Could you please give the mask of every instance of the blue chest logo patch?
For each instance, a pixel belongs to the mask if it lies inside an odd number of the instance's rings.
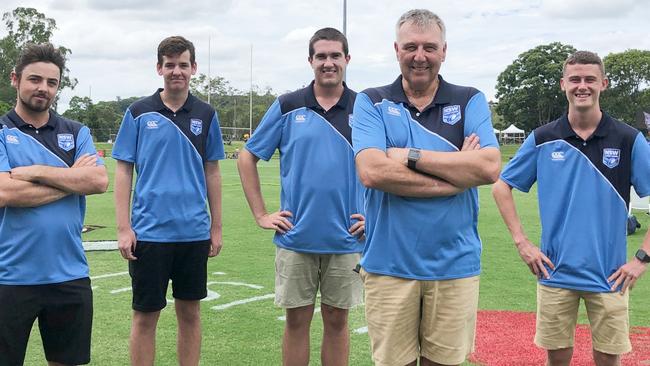
[[[190,122],[190,129],[193,134],[198,136],[199,135],[202,133],[202,127],[203,123],[201,119],[191,119]]]
[[[72,134],[57,134],[57,136],[58,146],[62,149],[66,151],[70,151],[71,150],[75,147],[74,143],[74,139]]]
[[[461,118],[461,110],[460,105],[452,105],[448,106],[445,106],[442,110],[442,121],[445,123],[452,125],[456,124]]]
[[[603,164],[609,168],[614,168],[619,165],[620,159],[620,149],[608,148],[604,148],[603,151],[603,156],[602,160]]]

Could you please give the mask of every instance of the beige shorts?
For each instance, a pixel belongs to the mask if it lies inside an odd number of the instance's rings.
[[[556,288],[538,284],[537,289],[537,314],[535,344],[544,349],[551,350],[573,347],[580,299],[584,299],[585,306],[591,327],[593,349],[603,353],[617,355],[632,351],[629,336],[628,301],[629,291],[622,295],[618,292],[599,293]]]
[[[430,281],[423,281],[371,274],[362,269],[361,276],[364,283],[366,316],[371,343],[373,360],[376,365],[405,365],[417,359],[421,356],[437,363],[446,364],[461,364],[471,352],[473,352],[479,289],[479,276],[452,280]]]
[[[344,254],[313,254],[301,253],[277,247],[275,263],[276,268],[275,285],[275,305],[285,308],[295,308],[315,304],[316,297],[320,286],[321,303],[342,309],[348,309],[361,303],[363,287],[358,273],[353,271],[360,259],[360,253]]]

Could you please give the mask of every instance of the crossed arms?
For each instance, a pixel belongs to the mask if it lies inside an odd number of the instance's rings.
[[[407,158],[408,148],[389,148],[386,152],[371,148],[360,151],[356,157],[357,168],[361,181],[366,187],[380,190],[397,195],[411,197],[433,197],[454,195],[470,187],[492,183],[497,180],[500,169],[500,151],[495,148],[487,148],[481,149],[478,136],[473,134],[465,138],[461,151],[455,152],[441,152],[421,150],[421,157],[416,166],[417,171],[412,170],[407,167]]]
[[[70,194],[88,195],[102,193],[106,191],[108,184],[108,177],[104,166],[98,166],[96,155],[82,154],[71,167],[67,168],[39,165],[25,166],[13,168],[10,172],[0,172],[0,207],[36,207],[56,201]]]

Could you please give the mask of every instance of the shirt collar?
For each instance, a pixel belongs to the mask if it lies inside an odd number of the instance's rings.
[[[601,119],[597,127],[590,138],[593,137],[607,137],[608,133],[611,126],[611,117],[606,113],[601,111],[602,113]],[[569,122],[568,118],[568,114],[564,114],[560,120],[560,124],[561,134],[562,138],[575,137],[579,137],[572,128]]]
[[[8,116],[14,123],[19,129],[28,126],[33,126],[33,125],[24,121],[16,112],[14,107],[8,114]],[[44,128],[48,128],[53,129],[56,127],[58,118],[56,114],[53,110],[49,110],[49,118],[47,123],[40,128],[40,129]]]
[[[433,100],[430,106],[441,104],[446,104],[450,103],[451,99],[449,84],[443,78],[439,73],[438,75],[439,85]],[[403,88],[402,81],[403,78],[401,74],[390,86],[390,90],[393,101],[399,103],[403,103],[407,105],[411,105],[405,93]]]
[[[305,102],[305,106],[311,109],[324,109],[319,104],[316,98],[314,91],[314,85],[315,81],[312,81],[309,86],[306,87]],[[347,86],[345,82],[343,82],[344,89],[342,94],[338,101],[333,107],[337,107],[341,109],[346,109],[349,102],[349,98],[350,90]]]
[[[155,109],[158,111],[170,110],[163,102],[161,98],[160,93],[165,89],[160,88],[153,94],[154,105]],[[179,110],[184,110],[187,112],[191,112],[192,106],[194,102],[195,97],[190,93],[188,93],[188,97],[183,105]]]

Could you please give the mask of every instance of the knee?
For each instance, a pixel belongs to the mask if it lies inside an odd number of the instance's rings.
[[[326,330],[331,331],[339,332],[343,331],[347,331],[348,323],[348,309],[343,309],[337,308],[327,305],[321,304],[321,309],[324,326]]]
[[[181,302],[176,301],[176,313],[179,323],[188,324],[200,323],[200,306],[198,301],[188,301],[180,303]]]
[[[313,305],[304,307],[288,309],[286,311],[286,326],[288,329],[295,330],[309,328],[313,314]]]
[[[133,326],[142,329],[153,329],[156,327],[159,317],[160,313],[159,311],[153,312],[146,312],[134,311],[133,316]]]

